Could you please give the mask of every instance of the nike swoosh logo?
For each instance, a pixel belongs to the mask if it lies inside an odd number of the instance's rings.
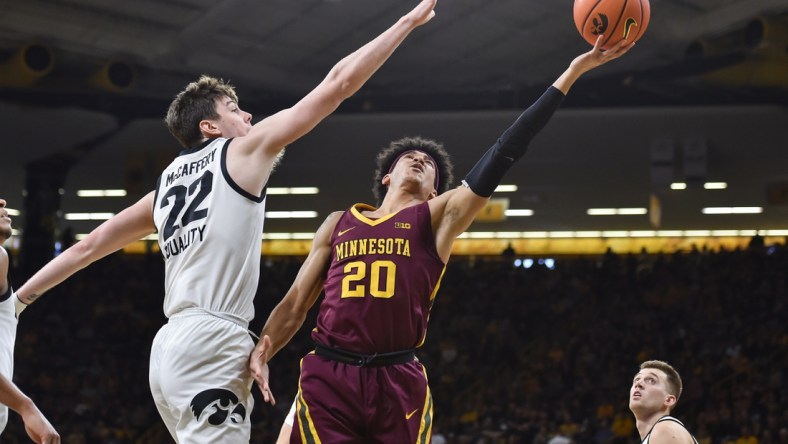
[[[630,17],[626,19],[624,27],[625,27],[624,33],[623,35],[623,39],[627,39],[630,33],[632,25],[633,26],[637,26],[637,21],[633,18]]]
[[[413,411],[405,415],[405,419],[408,420],[419,410],[418,408]]]
[[[350,231],[356,228],[357,227],[351,227],[351,228],[344,230],[338,232],[338,236],[341,236]]]

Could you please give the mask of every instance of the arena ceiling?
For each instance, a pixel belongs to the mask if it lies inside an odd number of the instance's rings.
[[[506,180],[519,191],[499,195],[511,209],[532,209],[535,215],[473,225],[476,231],[701,230],[788,229],[788,18],[788,0],[651,0],[652,20],[645,36],[629,55],[584,77],[549,126]],[[255,2],[246,0],[6,0],[0,3],[0,129],[3,135],[0,187],[11,208],[21,208],[27,165],[45,158],[70,166],[64,186],[62,212],[116,212],[152,187],[161,165],[178,150],[160,120],[172,95],[202,72],[222,77],[238,85],[242,106],[259,118],[289,105],[316,85],[335,62],[381,32],[417,2],[408,0],[316,0]],[[398,136],[417,134],[442,140],[454,154],[460,178],[523,106],[527,106],[587,46],[574,27],[571,0],[439,0],[434,21],[415,31],[365,87],[310,135],[291,147],[271,186],[316,186],[322,191],[314,196],[271,196],[269,211],[314,210],[319,216],[313,219],[270,219],[267,232],[313,232],[329,211],[369,199],[375,150]],[[588,216],[587,208],[650,207],[651,195],[659,197],[661,215],[617,216]],[[76,189],[129,189],[126,198],[77,199]],[[760,214],[706,215],[700,209],[708,207],[761,206]],[[689,180],[687,191],[669,191],[665,181]],[[60,221],[84,233],[98,222]],[[729,187],[720,191],[703,189],[704,181],[725,181]],[[20,229],[24,213],[14,223]]]

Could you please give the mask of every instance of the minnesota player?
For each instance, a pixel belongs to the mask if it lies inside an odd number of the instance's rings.
[[[300,138],[338,107],[342,101],[356,92],[414,29],[431,20],[437,0],[424,0],[378,37],[337,63],[320,85],[293,106],[252,125],[252,116],[240,109],[233,87],[207,76],[187,86],[170,105],[166,121],[171,132],[187,149],[162,172],[156,190],[97,228],[83,240],[54,259],[17,291],[19,299],[26,305],[80,269],[136,240],[158,231],[158,241],[165,261],[165,289],[164,312],[170,321],[160,329],[152,345],[149,380],[154,401],[165,424],[177,443],[241,443],[250,441],[250,416],[253,405],[248,359],[254,346],[246,328],[254,315],[253,300],[258,286],[266,184],[274,165],[285,146]],[[263,387],[264,401],[274,402],[267,387]]]
[[[446,151],[436,142],[420,138],[406,138],[392,142],[378,157],[375,192],[381,203],[376,207],[357,203],[347,211],[330,214],[315,235],[312,248],[289,291],[270,315],[249,363],[257,383],[267,385],[265,364],[297,331],[322,289],[325,294],[312,335],[316,350],[302,359],[292,442],[373,442],[430,443],[432,419],[432,401],[424,368],[415,357],[414,351],[424,340],[430,311],[455,239],[471,224],[511,165],[524,154],[531,139],[547,123],[574,82],[587,71],[624,54],[633,46],[622,42],[604,53],[598,43],[591,51],[575,58],[568,68],[540,98],[518,118],[466,176],[462,186],[448,191],[453,171]]]

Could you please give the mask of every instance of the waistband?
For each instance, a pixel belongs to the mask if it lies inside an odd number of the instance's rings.
[[[375,367],[386,366],[411,362],[416,360],[415,352],[413,349],[386,353],[377,353],[370,355],[365,355],[329,347],[319,343],[315,343],[315,354],[335,361],[360,367]]]
[[[179,311],[168,318],[173,319],[194,316],[207,315],[221,319],[233,323],[246,330],[249,328],[249,322],[243,317],[229,313],[223,312],[214,312],[198,307],[190,307]]]

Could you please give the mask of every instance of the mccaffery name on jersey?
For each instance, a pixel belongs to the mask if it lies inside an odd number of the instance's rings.
[[[217,149],[214,149],[203,157],[195,161],[186,163],[176,169],[176,170],[169,173],[166,178],[165,186],[169,186],[171,184],[177,179],[183,176],[194,174],[207,167],[210,163],[214,161]]]
[[[206,170],[201,177],[195,180],[188,186],[172,184],[179,179],[199,173],[205,169],[215,161],[216,147],[204,156],[194,161],[184,163],[167,174],[166,178],[165,187],[172,185],[162,199],[161,204],[162,208],[170,205],[170,198],[173,197],[173,207],[165,225],[163,233],[165,240],[163,251],[165,260],[178,255],[193,245],[204,240],[207,208],[200,208],[202,202],[208,195],[212,189],[213,175],[210,170]],[[185,204],[186,195],[196,195],[180,220],[181,225],[177,225],[176,220]],[[202,222],[200,226],[187,228],[186,225],[198,221]],[[195,194],[198,188],[199,192]]]

